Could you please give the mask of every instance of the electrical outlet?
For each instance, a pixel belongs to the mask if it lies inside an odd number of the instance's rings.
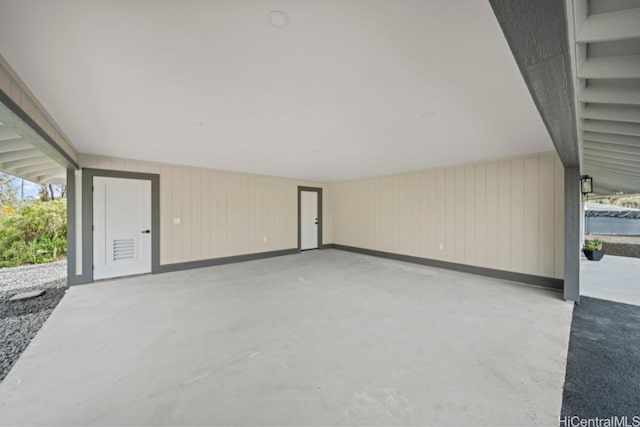
[[[267,236],[263,236],[263,242],[267,242]]]
[[[173,218],[173,223],[176,224],[181,224],[181,218]]]
[[[440,243],[439,245],[439,249],[442,250],[444,249],[444,244]]]

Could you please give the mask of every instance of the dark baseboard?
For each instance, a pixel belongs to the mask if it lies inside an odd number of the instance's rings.
[[[300,252],[297,248],[289,249],[249,254],[226,257],[185,262],[160,265],[155,268],[152,274],[164,273],[199,268],[249,261],[275,257],[286,255],[296,254]],[[67,281],[68,285],[81,285],[95,282],[89,275],[83,275],[76,275],[67,277]]]
[[[386,252],[349,246],[337,244],[330,244],[325,246],[336,249],[379,257],[435,267],[500,279],[524,283],[548,288],[559,291],[563,291],[564,282],[562,279],[552,278],[521,273],[512,272],[444,261]]]
[[[248,254],[217,258],[193,261],[178,263],[159,265],[155,272],[154,270],[152,274],[171,272],[206,267],[256,260],[281,256],[295,254],[301,252],[296,247],[291,249],[280,250],[274,251]]]
[[[319,249],[324,250],[326,249],[330,249],[334,247],[334,245],[332,244],[323,244]]]

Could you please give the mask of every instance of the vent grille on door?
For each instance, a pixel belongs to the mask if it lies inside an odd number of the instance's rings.
[[[120,261],[124,260],[135,259],[135,239],[114,239],[113,242],[113,261]]]

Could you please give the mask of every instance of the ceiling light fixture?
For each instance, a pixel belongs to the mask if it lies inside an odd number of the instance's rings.
[[[287,26],[290,22],[289,18],[283,11],[277,10],[271,10],[268,14],[270,24],[275,27],[279,28],[283,28]]]

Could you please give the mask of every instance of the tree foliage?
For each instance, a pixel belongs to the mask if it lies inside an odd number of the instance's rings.
[[[602,204],[618,206],[628,208],[636,209],[640,209],[640,195],[620,195],[618,196],[613,196],[595,199],[589,200],[591,202]]]
[[[12,206],[16,206],[18,200],[15,187],[14,187],[11,176],[7,174],[0,172],[0,207]]]
[[[14,266],[24,264],[34,264],[58,260],[66,256],[67,247],[66,234],[66,199],[61,199],[47,202],[38,201],[13,209],[5,209],[0,212],[0,267]]]

